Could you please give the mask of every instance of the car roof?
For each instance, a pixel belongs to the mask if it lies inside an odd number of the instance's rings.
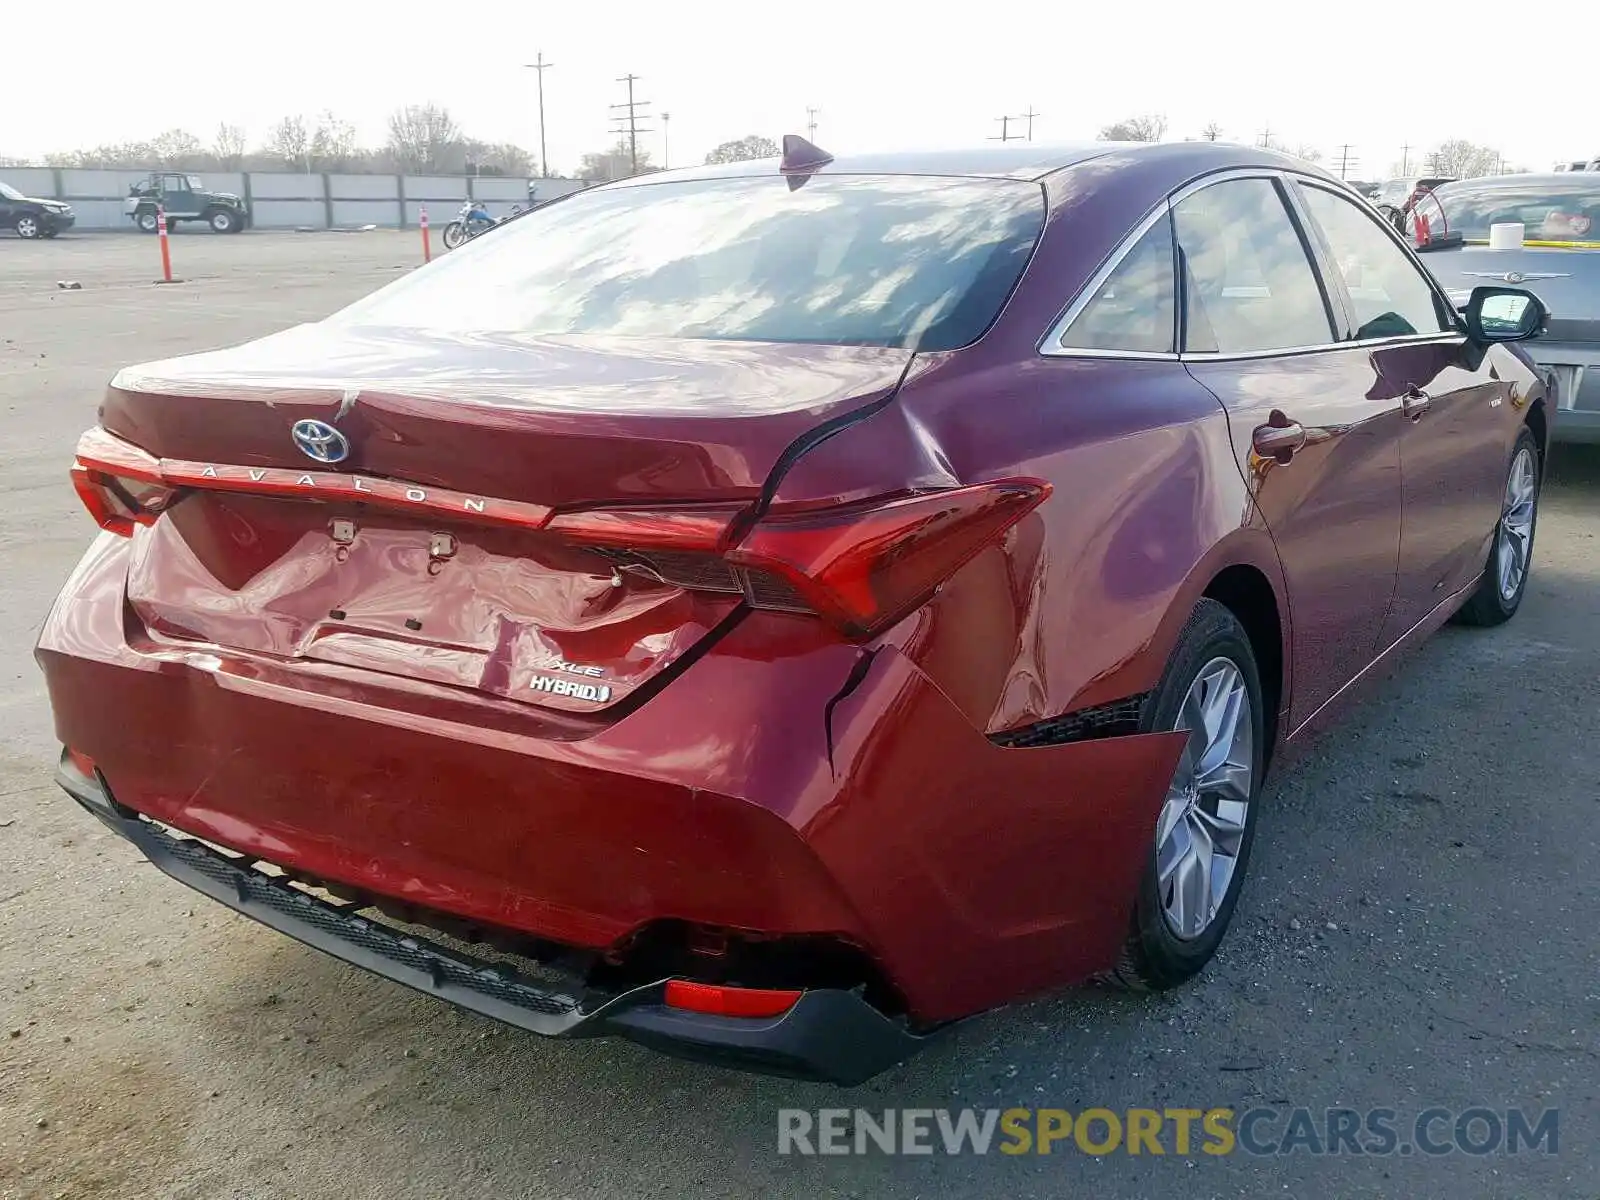
[[[1519,192],[1552,188],[1564,191],[1587,184],[1600,190],[1600,173],[1580,172],[1547,172],[1543,173],[1524,173],[1453,180],[1448,186],[1452,194],[1460,194],[1468,190],[1486,191]]]
[[[1174,165],[1191,162],[1197,172],[1228,165],[1288,167],[1319,176],[1326,173],[1306,161],[1259,148],[1205,141],[1152,143],[1099,141],[1055,144],[1015,141],[996,144],[928,150],[903,150],[838,154],[814,174],[868,174],[969,177],[1039,181],[1050,175],[1109,155],[1160,158]],[[608,185],[614,188],[668,181],[761,176],[778,173],[779,159],[770,158],[723,164],[695,166],[637,176]]]

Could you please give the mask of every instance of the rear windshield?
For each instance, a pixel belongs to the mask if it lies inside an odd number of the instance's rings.
[[[583,193],[530,212],[334,316],[334,323],[430,328],[466,332],[569,333],[950,349],[972,342],[992,323],[1024,268],[1044,222],[1043,196],[1038,185],[1014,181],[903,177],[813,177],[797,188],[775,176],[645,184]]]
[[[1416,215],[1428,218],[1431,236],[1459,233],[1466,241],[1488,241],[1490,226],[1497,223],[1522,223],[1525,241],[1600,245],[1600,177],[1559,184],[1518,183],[1513,180],[1499,180],[1493,185],[1453,184],[1442,186],[1417,206]]]

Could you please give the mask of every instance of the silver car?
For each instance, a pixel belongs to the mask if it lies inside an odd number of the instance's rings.
[[[1565,172],[1494,177],[1445,183],[1417,201],[1406,226],[1429,269],[1453,296],[1463,302],[1474,286],[1499,283],[1528,288],[1544,301],[1551,315],[1545,336],[1525,344],[1526,351],[1554,384],[1556,407],[1550,435],[1553,441],[1600,443],[1600,172]],[[1521,223],[1525,240],[1520,248],[1493,250],[1488,247],[1491,224]]]

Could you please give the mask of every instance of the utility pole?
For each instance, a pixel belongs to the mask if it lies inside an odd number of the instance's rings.
[[[1263,128],[1259,145],[1263,148],[1269,148],[1271,141],[1271,134],[1270,127]]]
[[[548,168],[546,152],[543,86],[543,70],[553,65],[545,61],[541,51],[537,53],[535,62],[523,65],[528,69],[537,71],[538,89],[538,102],[540,153],[539,165],[541,178],[548,177]]]
[[[662,111],[661,116],[663,124],[663,169],[670,169],[670,134],[669,130],[670,112]]]
[[[616,80],[626,84],[628,97],[626,103],[610,105],[613,110],[624,109],[626,114],[613,116],[612,120],[618,123],[617,133],[619,137],[626,131],[628,139],[632,174],[637,175],[639,171],[638,136],[639,132],[651,132],[648,128],[641,128],[638,123],[640,109],[649,107],[650,101],[636,101],[634,93],[634,84],[640,77],[630,73]]]
[[[1351,154],[1351,144],[1343,144],[1340,149],[1339,162],[1339,172],[1341,180],[1348,178],[1348,169],[1359,164],[1359,159]]]
[[[992,136],[987,140],[1000,140],[1004,142],[1008,141],[1012,138],[1009,132],[1009,124],[1012,119],[1019,119],[1009,116],[1004,116],[994,119],[1001,123],[1001,133],[997,136]]]
[[[808,119],[807,123],[808,135],[808,140],[815,144],[815,140],[817,124],[816,117],[821,110],[817,107],[813,106],[807,106],[806,110]]]
[[[1408,144],[1404,144],[1402,148],[1402,161],[1400,173],[1402,177],[1407,176],[1409,172],[1409,151],[1411,148]]]
[[[1033,110],[1031,104],[1028,109],[1020,116],[1027,121],[1025,140],[1029,141],[1033,141],[1033,124],[1035,117],[1042,115]]]

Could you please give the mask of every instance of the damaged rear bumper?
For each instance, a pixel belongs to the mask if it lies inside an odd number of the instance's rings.
[[[227,856],[203,842],[176,834],[117,803],[100,776],[88,777],[64,755],[56,780],[79,804],[128,841],[165,874],[248,917],[323,952],[378,975],[535,1034],[563,1038],[617,1035],[678,1056],[847,1085],[860,1083],[915,1053],[929,1040],[881,1014],[856,993],[838,989],[807,989],[788,1010],[776,1018],[735,1018],[678,1010],[665,1004],[666,979],[617,994],[595,994],[575,980],[569,989],[529,980],[504,965],[470,957],[357,912],[346,911],[259,870],[247,859]]]

